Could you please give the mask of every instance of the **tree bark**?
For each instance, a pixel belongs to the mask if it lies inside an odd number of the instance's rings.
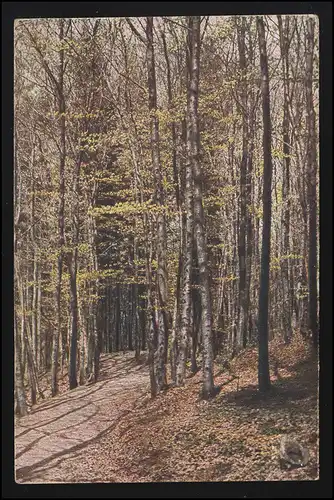
[[[115,290],[115,325],[114,323],[115,331],[115,351],[119,353],[120,347],[120,337],[121,333],[120,324],[120,286],[121,285],[117,284]]]
[[[155,373],[154,353],[155,349],[156,325],[155,316],[153,307],[152,286],[152,238],[151,240],[152,233],[149,218],[145,217],[146,248],[146,273],[147,295],[147,313],[148,333],[147,337],[148,351],[148,360],[150,379],[151,398],[155,397],[157,393],[157,385]]]
[[[263,149],[264,161],[263,184],[263,219],[262,240],[261,263],[259,306],[259,317],[258,321],[259,335],[259,348],[258,371],[259,390],[263,392],[267,391],[270,387],[269,361],[268,344],[268,309],[269,287],[270,248],[271,226],[271,193],[272,171],[271,144],[271,129],[270,106],[269,81],[268,65],[266,44],[264,23],[262,17],[257,17],[257,24],[260,54],[261,75],[262,81],[261,85],[262,95],[263,127]]]
[[[172,325],[170,355],[171,375],[173,383],[177,384],[177,374],[176,376],[178,361],[178,340],[180,325],[180,309],[181,277],[183,266],[182,257],[184,240],[183,221],[184,217],[182,213],[180,189],[180,180],[178,164],[177,145],[177,129],[175,121],[172,121],[170,126],[172,139],[172,157],[173,177],[175,188],[176,205],[179,213],[180,234],[179,247],[179,256],[177,274],[177,279],[174,302],[174,309]],[[166,38],[165,33],[165,23],[164,26],[160,31],[163,44],[164,55],[166,63],[167,75],[167,81],[168,103],[169,109],[172,109],[173,101],[171,67]]]
[[[78,308],[77,274],[78,262],[79,227],[79,190],[80,172],[82,157],[82,153],[77,160],[74,175],[72,209],[72,230],[73,234],[72,243],[72,248],[68,255],[68,266],[70,278],[70,304],[72,321],[71,322],[71,333],[70,356],[69,383],[70,390],[77,387],[77,360],[78,338],[78,327],[79,323]]]
[[[246,188],[247,178],[247,165],[249,157],[249,139],[247,109],[246,65],[245,42],[246,19],[243,16],[237,24],[237,28],[239,55],[239,62],[241,74],[241,93],[242,115],[242,158],[240,168],[240,209],[238,246],[239,268],[239,322],[235,350],[239,351],[242,347],[246,345],[247,331],[247,324],[248,320],[247,316],[248,310],[246,287],[246,246],[247,202],[246,196],[247,196]]]
[[[189,71],[188,88],[186,131],[187,159],[185,171],[185,206],[186,216],[184,250],[182,270],[182,290],[180,296],[181,322],[180,333],[178,341],[178,352],[176,384],[180,386],[184,385],[186,370],[186,356],[187,348],[190,337],[190,326],[191,304],[192,299],[191,290],[192,267],[193,253],[193,230],[194,226],[193,199],[193,165],[194,161],[198,161],[197,157],[198,153],[197,144],[197,129],[198,83],[198,73],[196,65],[198,62],[193,54],[196,49],[196,42],[194,30],[194,18],[189,16],[188,27],[193,36],[188,37],[189,41],[188,50],[190,65]]]
[[[30,233],[31,237],[31,242],[33,249],[33,273],[32,280],[33,280],[31,308],[32,312],[31,320],[32,340],[32,349],[35,361],[38,367],[38,332],[37,309],[38,287],[38,270],[37,253],[36,230],[35,225],[36,221],[35,216],[35,148],[34,140],[33,139],[31,162],[31,229]]]
[[[203,355],[203,377],[202,398],[207,399],[214,395],[213,364],[212,325],[212,318],[208,262],[207,247],[205,232],[202,185],[203,184],[201,168],[199,162],[199,142],[198,109],[199,75],[200,53],[200,16],[193,16],[192,29],[193,46],[191,66],[192,71],[190,76],[191,84],[190,92],[193,96],[192,127],[193,141],[192,148],[194,188],[194,233],[196,244],[199,268],[199,272],[201,292],[201,315]]]
[[[167,309],[168,291],[168,283],[166,253],[166,245],[167,241],[166,232],[166,220],[164,210],[164,193],[162,181],[162,174],[160,157],[159,134],[159,121],[157,115],[157,100],[154,47],[153,42],[153,17],[148,17],[146,23],[147,65],[149,100],[149,109],[151,120],[150,124],[151,142],[152,162],[155,180],[155,197],[160,209],[157,215],[157,287],[158,309],[158,340],[156,360],[156,368],[155,373],[158,392],[162,390],[166,384],[166,368],[165,364],[169,325],[169,317]]]
[[[247,168],[246,191],[246,203],[247,207],[246,212],[246,291],[247,297],[246,301],[247,307],[247,315],[248,341],[252,340],[253,333],[252,322],[252,309],[251,292],[252,278],[254,234],[254,225],[252,208],[253,206],[253,193],[254,189],[253,174],[253,159],[255,144],[254,144],[256,113],[256,104],[255,89],[251,88],[250,91],[250,102],[248,107],[249,119],[248,123],[249,141],[249,147]],[[251,67],[255,65],[255,53],[252,35],[252,27],[253,19],[251,18],[248,26],[249,48],[249,63]]]
[[[317,197],[316,190],[317,168],[316,145],[315,116],[312,85],[313,75],[313,62],[315,41],[314,37],[315,21],[312,17],[307,20],[306,49],[306,96],[308,136],[307,143],[307,183],[308,209],[308,313],[308,327],[312,336],[314,347],[318,348],[317,288]]]
[[[282,191],[283,213],[282,219],[283,233],[283,254],[282,271],[282,288],[283,300],[282,304],[283,310],[283,328],[285,341],[290,342],[292,335],[292,304],[290,280],[290,267],[289,263],[290,245],[290,154],[291,156],[290,145],[291,141],[289,127],[289,33],[289,17],[287,15],[284,28],[281,16],[277,16],[278,22],[283,74],[283,89],[284,93],[283,112],[283,152],[284,158],[283,181]]]
[[[58,89],[58,107],[59,117],[60,139],[59,177],[59,199],[58,222],[58,268],[56,294],[57,314],[57,329],[54,333],[53,338],[52,363],[51,384],[52,397],[56,395],[58,391],[58,382],[57,377],[59,350],[59,341],[61,337],[62,326],[61,317],[61,294],[62,284],[63,262],[63,249],[65,242],[64,212],[65,204],[65,170],[66,148],[65,121],[65,104],[63,83],[64,73],[64,49],[59,50],[59,73],[57,89]],[[59,40],[62,44],[64,36],[64,19],[59,19]]]
[[[17,326],[17,315],[15,311],[14,320],[14,327],[15,349],[15,385],[16,407],[16,412],[21,416],[25,416],[28,412],[25,392],[24,387],[23,376],[22,371],[21,352],[21,348],[20,335]]]
[[[78,331],[78,308],[77,285],[77,249],[74,249],[74,255],[70,256],[68,262],[70,278],[70,291],[71,299],[70,297],[71,317],[71,330],[70,353],[69,382],[69,386],[71,390],[77,387],[77,353]]]

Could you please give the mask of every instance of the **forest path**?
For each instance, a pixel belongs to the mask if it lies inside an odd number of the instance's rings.
[[[66,476],[66,482],[75,482],[77,474],[85,475],[83,455],[94,456],[95,450],[95,442],[118,425],[123,417],[133,410],[149,388],[148,368],[144,364],[139,365],[135,362],[133,353],[124,355],[102,356],[101,363],[100,379],[96,384],[80,386],[73,390],[44,402],[35,406],[30,414],[15,421],[15,459],[16,481],[20,483],[49,482],[63,482]],[[86,476],[91,477],[92,465],[89,461],[86,465],[88,469]]]
[[[311,349],[297,335],[289,345],[279,338],[270,343],[271,375],[272,387],[268,394],[262,396],[257,390],[257,348],[249,347],[231,362],[231,370],[226,373],[216,361],[214,383],[222,389],[212,401],[204,401],[199,397],[202,381],[202,371],[188,378],[185,386],[164,391],[155,398],[150,397],[148,368],[143,362],[136,364],[133,353],[101,356],[101,378],[96,384],[79,387],[35,406],[30,414],[16,420],[16,481],[22,483],[103,483],[247,481],[261,481],[312,480],[318,478],[318,362]],[[292,436],[309,449],[310,460],[306,467],[289,470],[281,470],[278,454],[281,438],[287,434]],[[60,384],[60,390],[67,390],[67,380]],[[273,369],[277,360],[278,366],[276,376]]]

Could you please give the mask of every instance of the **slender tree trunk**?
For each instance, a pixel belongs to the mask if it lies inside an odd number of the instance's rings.
[[[127,346],[129,351],[132,351],[133,349],[132,337],[133,319],[135,315],[135,299],[133,291],[133,287],[132,285],[128,285],[128,296],[129,312],[127,315],[127,325],[128,341]]]
[[[52,363],[51,384],[52,397],[56,395],[58,391],[58,382],[57,377],[59,350],[59,341],[61,337],[62,326],[61,317],[61,294],[63,266],[63,249],[65,242],[64,212],[65,200],[65,170],[66,148],[65,121],[65,102],[63,90],[64,66],[64,49],[59,50],[58,108],[59,114],[60,138],[59,178],[59,200],[58,223],[58,269],[56,293],[57,315],[57,329],[54,333],[53,340]],[[64,37],[64,19],[59,19],[59,38],[61,44]]]
[[[141,329],[140,318],[139,309],[140,305],[139,296],[139,287],[137,283],[134,286],[134,296],[135,318],[135,357],[136,361],[139,361],[140,357],[141,343]]]
[[[178,386],[184,386],[186,370],[186,353],[190,335],[191,301],[192,303],[191,288],[192,267],[193,253],[193,229],[194,225],[193,204],[193,162],[198,161],[197,138],[197,125],[196,121],[197,117],[198,91],[198,72],[196,66],[198,63],[193,56],[193,53],[196,48],[196,41],[194,35],[189,38],[189,44],[188,48],[189,54],[190,67],[187,110],[186,133],[187,155],[185,182],[185,208],[186,214],[185,237],[183,261],[182,290],[180,297],[181,317],[181,325],[178,346],[177,376],[176,381]],[[188,30],[193,31],[193,17],[189,17],[188,24]]]
[[[181,205],[180,182],[177,155],[177,133],[176,124],[174,121],[170,124],[172,140],[172,158],[173,176],[175,188],[176,205],[179,213],[180,230],[179,251],[179,256],[174,304],[174,309],[172,326],[170,355],[171,373],[171,377],[174,384],[177,380],[176,370],[177,372],[178,354],[178,336],[180,325],[180,309],[181,275],[183,267],[182,263],[183,243],[184,245],[183,236],[183,217]],[[168,105],[171,110],[173,104],[171,68],[165,33],[164,29],[160,31],[163,43],[164,54],[166,62],[167,76]]]
[[[113,343],[112,328],[112,316],[110,313],[108,323],[108,352],[111,353],[113,349],[114,345]],[[108,286],[108,310],[112,312],[113,301],[112,288],[109,281]],[[115,312],[115,307],[114,310]]]
[[[78,331],[78,309],[77,286],[77,249],[75,249],[73,255],[69,259],[68,265],[69,265],[70,282],[71,308],[71,332],[70,355],[69,382],[69,386],[71,390],[77,387],[77,353]]]
[[[33,249],[33,272],[32,301],[31,306],[32,314],[31,318],[32,336],[32,349],[35,361],[38,367],[38,352],[37,309],[37,301],[38,279],[37,245],[36,241],[35,214],[35,145],[33,142],[33,150],[31,160],[31,229],[30,233],[31,237],[31,242]]]
[[[155,397],[157,393],[157,386],[155,372],[154,354],[155,348],[156,324],[153,306],[152,287],[152,268],[151,264],[152,260],[152,231],[150,227],[150,222],[145,215],[146,250],[146,272],[147,294],[147,308],[148,330],[147,340],[148,348],[148,361],[150,377],[151,398]]]
[[[45,330],[42,336],[41,324],[42,310],[42,295],[41,276],[41,272],[39,267],[38,279],[37,298],[37,314],[36,312],[37,320],[37,329],[38,345],[38,349],[37,364],[38,370],[41,370],[43,363],[42,355],[43,351],[43,345],[46,341],[46,335]]]
[[[149,108],[151,119],[151,140],[152,162],[154,173],[156,186],[155,191],[156,202],[161,208],[157,215],[157,278],[158,312],[158,339],[156,362],[156,368],[157,390],[161,391],[166,384],[166,368],[165,364],[169,325],[169,317],[167,309],[168,291],[167,263],[166,258],[166,245],[167,241],[166,232],[166,220],[164,210],[164,193],[162,181],[162,176],[160,156],[159,135],[159,123],[157,115],[157,96],[156,85],[155,62],[153,39],[153,18],[148,16],[146,24],[148,86],[149,94]]]
[[[31,401],[32,405],[35,405],[37,401],[37,392],[38,380],[33,353],[29,339],[29,336],[31,337],[30,326],[27,320],[24,335],[24,341],[26,346],[27,358],[28,373],[30,385],[31,395]],[[38,388],[39,395],[41,395],[40,389]],[[28,329],[30,333],[28,336]]]
[[[140,316],[141,334],[141,350],[145,351],[146,349],[147,344],[146,339],[147,341],[146,330],[146,316],[144,310],[144,309],[146,305],[146,299],[142,298],[140,298],[140,311],[139,318]],[[140,287],[139,290],[143,289],[144,291],[144,287]]]
[[[22,416],[26,415],[28,412],[25,392],[24,387],[24,375],[22,367],[22,344],[18,327],[17,308],[18,308],[19,285],[18,274],[18,247],[17,243],[18,237],[19,223],[21,212],[21,202],[22,182],[20,164],[18,161],[18,138],[16,126],[15,125],[14,134],[14,196],[15,208],[14,231],[14,292],[14,327],[15,381],[15,393],[16,407],[15,412]],[[21,314],[21,323],[23,320],[24,311],[22,309]]]
[[[199,162],[198,152],[199,142],[198,113],[199,68],[200,60],[200,16],[193,16],[192,29],[192,69],[190,78],[191,82],[190,94],[194,96],[193,102],[192,119],[192,132],[194,137],[192,154],[193,162],[194,194],[194,232],[197,250],[201,293],[201,304],[202,310],[201,323],[202,327],[203,363],[203,379],[202,398],[207,399],[214,395],[213,367],[212,323],[210,288],[206,238],[205,234],[202,186],[202,174]]]
[[[72,221],[73,233],[72,246],[74,247],[68,255],[68,266],[70,278],[70,291],[71,323],[72,329],[71,333],[70,356],[69,383],[70,390],[77,387],[77,360],[78,338],[78,327],[79,323],[78,312],[77,272],[78,264],[79,223],[79,187],[81,163],[82,159],[82,155],[81,152],[77,161],[74,174],[73,191]]]
[[[191,320],[190,324],[191,330],[191,338],[192,342],[191,347],[191,371],[193,374],[197,373],[198,369],[196,355],[197,354],[198,342],[200,323],[200,300],[197,300],[198,293],[198,289],[194,289],[192,294],[191,309]],[[196,310],[198,307],[199,311]]]
[[[26,317],[26,311],[29,306],[28,299],[28,292],[26,295],[26,305],[24,294],[23,281],[20,272],[20,265],[17,258],[15,261],[15,270],[16,278],[20,300],[20,307],[22,312],[21,321],[21,345],[24,345],[26,354],[28,376],[31,393],[31,401],[33,406],[37,401],[37,392],[42,399],[44,397],[39,387],[37,370],[36,368],[34,354],[31,347],[32,331],[31,333],[30,324]]]
[[[253,157],[255,145],[254,144],[256,112],[255,90],[252,88],[250,91],[249,116],[248,128],[249,136],[249,148],[247,168],[246,191],[246,203],[247,207],[246,212],[246,291],[247,317],[248,339],[250,342],[252,339],[253,332],[252,323],[252,312],[251,289],[252,277],[254,233],[254,226],[252,210],[253,192]],[[249,44],[249,64],[255,65],[255,54],[251,30],[253,19],[251,18],[249,22],[248,30]]]
[[[79,290],[78,291],[78,321],[80,325],[79,346],[79,361],[80,365],[79,376],[79,381],[80,385],[84,384],[86,372],[86,344],[87,334],[85,326],[85,322],[83,319],[82,310],[84,307],[82,303],[82,299],[80,299]],[[88,369],[87,372],[88,374]]]
[[[121,318],[120,317],[120,285],[118,284],[116,285],[115,294],[115,351],[119,353],[120,347],[120,337],[121,333],[120,322]]]
[[[281,16],[278,16],[278,21],[280,41],[283,75],[283,88],[284,92],[283,115],[283,151],[284,159],[283,182],[282,192],[283,212],[282,222],[283,230],[283,253],[282,272],[283,284],[282,288],[283,300],[283,324],[285,341],[289,342],[292,336],[292,318],[290,276],[289,262],[290,246],[290,154],[289,111],[289,20],[289,16],[286,17],[285,26],[284,30]]]
[[[272,170],[271,145],[271,127],[268,63],[267,56],[265,33],[263,18],[258,16],[257,25],[259,42],[262,83],[263,136],[264,173],[263,174],[263,218],[262,241],[259,310],[258,329],[259,327],[259,349],[258,374],[259,388],[261,392],[267,391],[270,387],[269,361],[268,344],[268,309],[269,287],[270,249],[271,225],[271,192]]]
[[[245,39],[246,20],[243,16],[237,25],[238,42],[239,52],[239,60],[241,75],[241,92],[242,114],[242,158],[240,168],[240,208],[239,231],[238,247],[239,267],[239,320],[236,346],[236,351],[240,350],[246,343],[247,333],[247,316],[248,306],[247,302],[246,279],[247,268],[246,267],[246,235],[247,201],[246,196],[247,166],[249,155],[249,146],[248,142],[249,134],[248,130],[247,103],[246,70]]]
[[[92,332],[88,330],[90,339],[90,342],[88,348],[90,358],[93,362],[94,370],[92,368],[92,364],[89,362],[89,371],[87,374],[90,378],[93,376],[95,382],[97,381],[100,365],[100,350],[102,346],[101,329],[101,323],[98,319],[99,301],[99,296],[101,288],[100,278],[94,280],[93,286],[94,294],[97,298],[91,305]],[[91,267],[96,275],[99,276],[99,266],[97,252],[97,230],[94,218],[90,216],[88,221],[89,225],[88,231],[91,250],[90,254],[91,262]],[[96,205],[97,191],[96,181],[93,186],[93,190],[91,194],[91,206],[93,207]],[[116,333],[118,340],[120,332],[117,328],[120,328],[119,321],[116,322]],[[119,309],[120,307],[120,302],[116,302]]]
[[[312,337],[314,346],[317,350],[318,344],[318,329],[317,306],[317,199],[316,190],[317,168],[316,145],[315,116],[312,85],[313,75],[313,69],[314,47],[315,43],[314,36],[315,21],[312,17],[307,20],[306,51],[306,95],[308,136],[307,145],[307,179],[308,215],[308,318],[308,327]]]
[[[179,322],[180,324],[179,315],[179,294],[180,292],[176,289],[180,289],[180,271],[178,268],[177,282],[175,294],[173,318],[171,336],[170,358],[171,378],[173,384],[176,384],[177,355],[178,350],[177,339],[177,332],[179,329]]]
[[[252,206],[252,182],[253,160],[254,141],[251,138],[251,144],[248,164],[247,173],[247,220],[246,224],[247,228],[246,235],[247,235],[246,256],[246,273],[247,315],[248,338],[250,342],[252,338],[252,316],[251,293],[252,272],[253,260],[253,249],[254,227],[252,214],[250,210]],[[251,136],[253,139],[254,129],[253,120],[256,118],[251,114]]]
[[[16,407],[16,412],[21,416],[27,415],[28,412],[26,398],[24,387],[23,376],[22,371],[21,352],[21,348],[20,335],[18,331],[17,324],[17,316],[15,311],[14,322],[14,327],[15,349],[15,385]]]

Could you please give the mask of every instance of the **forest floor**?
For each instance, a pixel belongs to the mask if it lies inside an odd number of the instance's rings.
[[[257,349],[247,349],[231,363],[231,370],[225,373],[219,365],[215,365],[215,384],[222,387],[220,393],[210,402],[200,400],[201,372],[189,378],[184,388],[170,388],[152,400],[149,393],[149,377],[144,355],[141,363],[136,364],[132,353],[101,356],[101,379],[95,384],[81,386],[35,405],[27,416],[16,419],[15,427],[16,481],[20,483],[42,483],[208,481],[309,480],[318,479],[318,364],[310,349],[296,336],[293,342],[288,346],[276,339],[270,343],[271,360],[278,365],[278,372],[271,373],[272,389],[264,398],[257,390]],[[281,470],[278,458],[279,441],[285,433],[293,436],[309,449],[310,461],[303,469]]]

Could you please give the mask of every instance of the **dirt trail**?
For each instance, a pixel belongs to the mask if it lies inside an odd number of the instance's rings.
[[[136,365],[132,355],[105,357],[101,360],[101,380],[94,384],[80,387],[35,406],[31,413],[25,417],[17,419],[15,423],[15,459],[16,481],[20,483],[49,482],[77,482],[77,475],[89,478],[92,474],[91,465],[83,460],[85,454],[90,455],[90,446],[95,454],[97,448],[93,445],[99,438],[114,428],[120,423],[122,418],[134,409],[142,397],[147,393],[149,380],[147,367],[142,365]],[[85,467],[90,470],[85,471]]]
[[[318,479],[319,436],[318,431],[318,363],[308,347],[297,337],[288,345],[278,340],[270,345],[271,351],[279,363],[277,375],[272,374],[272,387],[268,394],[262,396],[257,389],[257,350],[252,348],[246,350],[231,363],[233,373],[228,373],[215,364],[215,384],[222,389],[210,402],[198,398],[203,376],[201,371],[187,380],[186,386],[167,391],[152,399],[150,395],[148,370],[144,363],[137,365],[132,354],[104,355],[101,361],[101,378],[98,383],[77,388],[35,406],[29,415],[16,421],[16,481],[22,483],[106,483],[246,481],[300,481]],[[280,439],[286,434],[294,437],[308,449],[311,458],[306,467],[289,470],[281,469],[278,457]]]

